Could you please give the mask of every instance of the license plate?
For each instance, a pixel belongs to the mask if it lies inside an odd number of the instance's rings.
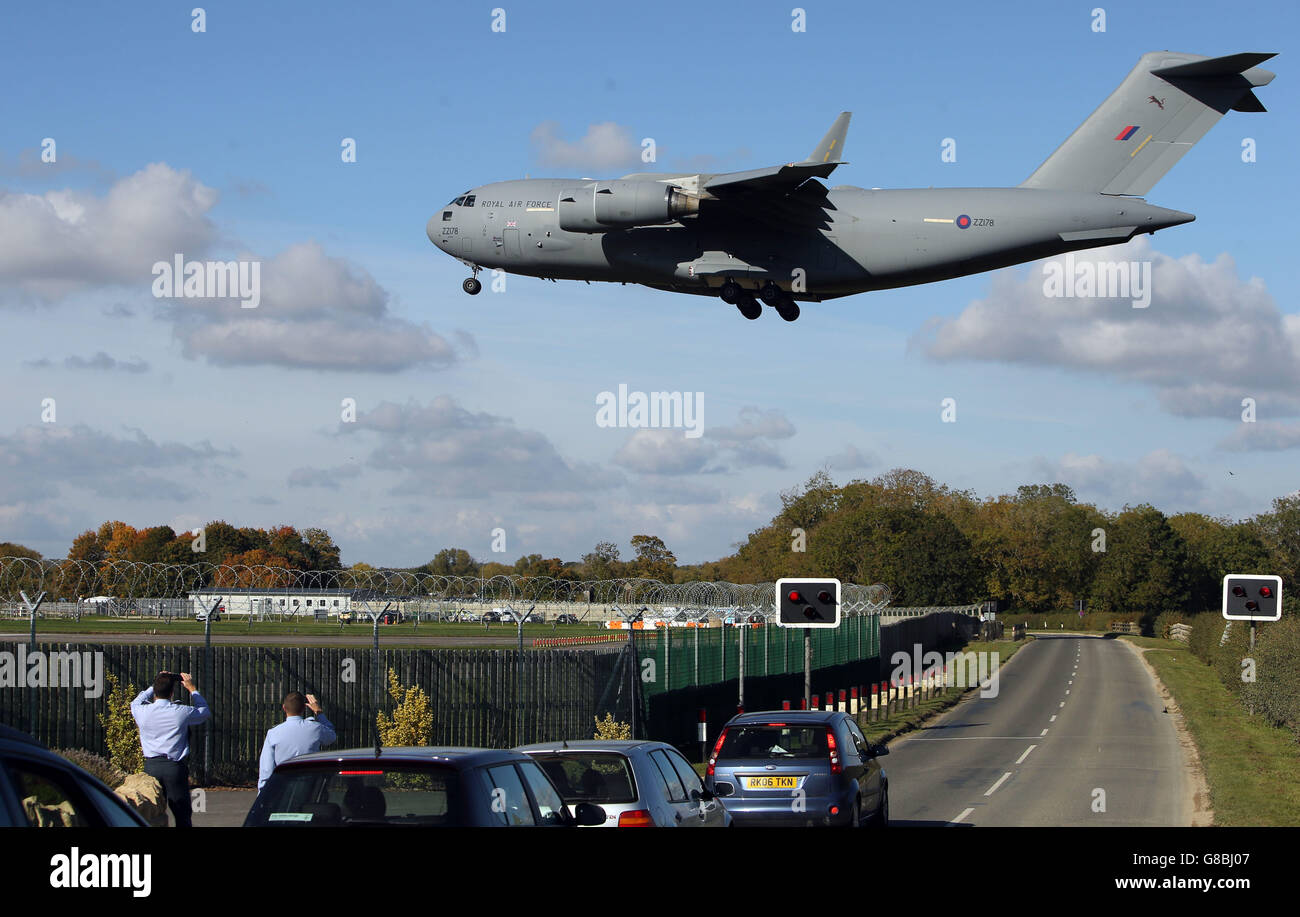
[[[797,788],[799,778],[795,776],[755,776],[745,778],[745,788],[750,789],[792,789]]]

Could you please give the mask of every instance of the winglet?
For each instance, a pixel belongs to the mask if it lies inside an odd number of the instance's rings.
[[[842,162],[844,143],[852,112],[842,112],[837,118],[827,133],[805,162],[812,163],[819,163]]]

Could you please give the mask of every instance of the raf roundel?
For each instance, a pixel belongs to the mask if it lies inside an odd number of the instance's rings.
[[[962,229],[969,228],[971,224],[971,219],[967,214],[962,214],[957,217],[955,222],[957,227]]]

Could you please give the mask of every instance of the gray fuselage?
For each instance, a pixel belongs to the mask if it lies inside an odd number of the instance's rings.
[[[1151,205],[1139,198],[1087,192],[1023,188],[870,190],[849,186],[831,188],[811,219],[810,208],[749,214],[704,199],[698,212],[670,223],[609,231],[578,232],[562,230],[557,211],[561,194],[595,184],[589,179],[527,179],[482,185],[441,209],[428,222],[427,233],[434,246],[472,266],[543,278],[631,283],[684,293],[713,294],[729,278],[749,290],[759,290],[769,280],[798,300],[817,301],[868,291],[925,283],[994,269],[1076,250],[1120,243],[1138,234],[1188,222],[1195,216]],[[696,176],[639,175],[627,177],[678,186]]]

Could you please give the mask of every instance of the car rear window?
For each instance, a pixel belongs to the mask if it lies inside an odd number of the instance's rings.
[[[718,759],[800,759],[828,757],[827,727],[823,725],[780,725],[759,724],[729,727]]]
[[[292,767],[275,773],[258,796],[252,815],[255,823],[273,826],[458,826],[462,824],[461,782],[455,768],[415,764],[331,762],[321,765]]]
[[[636,787],[628,761],[622,754],[600,753],[564,752],[566,753],[537,755],[535,759],[558,789],[566,803],[589,802],[598,804],[611,803],[631,803],[637,800]]]

